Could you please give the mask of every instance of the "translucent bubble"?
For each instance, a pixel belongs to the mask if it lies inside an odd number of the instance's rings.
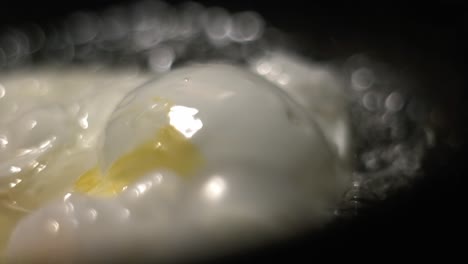
[[[175,58],[175,54],[174,50],[170,47],[166,46],[162,46],[156,48],[152,50],[149,56],[149,64],[151,69],[157,72],[163,72],[169,70]]]

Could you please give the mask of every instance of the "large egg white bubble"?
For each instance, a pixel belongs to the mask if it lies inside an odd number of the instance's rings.
[[[110,116],[101,137],[100,166],[106,170],[117,159],[167,125],[172,126],[200,151],[204,163],[187,177],[162,169],[144,175],[114,198],[98,198],[83,194],[70,194],[35,211],[19,223],[10,240],[8,255],[11,260],[31,260],[37,256],[46,258],[54,246],[65,254],[64,259],[92,259],[98,255],[111,257],[139,252],[173,260],[187,252],[217,254],[216,248],[232,249],[279,235],[286,235],[313,224],[322,222],[330,216],[328,209],[333,208],[343,193],[349,177],[343,170],[340,159],[315,117],[280,88],[247,70],[224,64],[210,64],[185,67],[156,78],[126,95]],[[43,244],[38,240],[28,239],[32,236],[49,237]]]

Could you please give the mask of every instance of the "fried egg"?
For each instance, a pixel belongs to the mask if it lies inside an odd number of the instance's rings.
[[[0,198],[0,244],[8,261],[16,263],[48,262],[101,261],[132,255],[144,254],[171,261],[219,253],[258,244],[266,240],[282,238],[328,220],[350,182],[349,155],[350,143],[345,100],[335,75],[327,70],[306,64],[289,55],[279,54],[254,61],[251,68],[223,63],[212,63],[188,65],[163,74],[137,73],[130,70],[98,70],[78,68],[58,69],[30,69],[0,77]]]

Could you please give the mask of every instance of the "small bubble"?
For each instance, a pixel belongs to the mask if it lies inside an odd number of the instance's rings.
[[[46,227],[47,231],[48,231],[53,234],[57,234],[58,233],[60,229],[60,225],[56,220],[50,219],[46,221]]]
[[[86,214],[87,219],[92,222],[96,220],[97,218],[98,213],[97,212],[95,209],[89,209]]]
[[[261,61],[257,63],[257,65],[256,69],[259,74],[264,75],[268,75],[272,69],[272,67],[271,63],[265,61]]]
[[[175,54],[174,50],[170,47],[157,47],[157,48],[153,50],[150,54],[149,59],[149,64],[151,68],[155,71],[160,72],[164,72],[170,69],[175,58]]]

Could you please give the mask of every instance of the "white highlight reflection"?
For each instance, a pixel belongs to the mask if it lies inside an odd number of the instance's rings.
[[[80,118],[79,121],[80,126],[84,129],[87,129],[89,127],[88,120],[88,115],[89,117],[88,113],[86,113],[83,115],[84,116]]]
[[[10,168],[10,172],[13,173],[17,173],[22,171],[23,170],[19,167],[15,166],[11,166]]]
[[[199,130],[203,127],[203,123],[200,119],[193,117],[199,112],[197,109],[183,106],[172,106],[168,115],[170,119],[170,124],[185,136],[185,137],[190,138]]]
[[[50,232],[54,234],[58,233],[58,232],[60,228],[60,224],[55,220],[50,219],[49,221],[48,219],[46,226],[47,224],[47,230]]]
[[[218,200],[222,197],[225,192],[226,188],[226,184],[224,180],[220,177],[216,176],[211,179],[208,182],[205,186],[204,191],[204,193],[207,198],[211,200]]]

